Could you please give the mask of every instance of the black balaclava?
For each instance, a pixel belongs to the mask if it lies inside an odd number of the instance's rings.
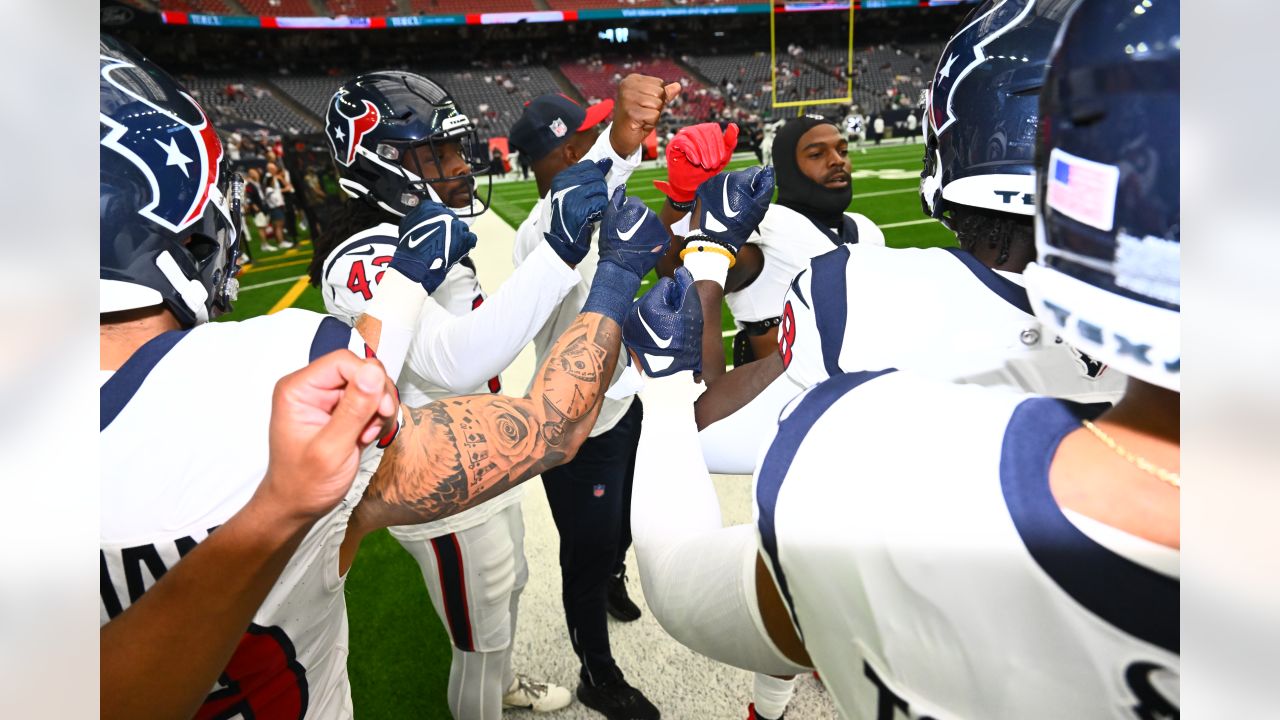
[[[787,121],[775,136],[772,148],[772,157],[776,172],[777,203],[793,210],[828,228],[841,228],[843,213],[851,201],[852,183],[841,189],[832,189],[814,181],[800,171],[797,160],[797,147],[801,136],[816,126],[835,124],[818,116],[806,115]]]

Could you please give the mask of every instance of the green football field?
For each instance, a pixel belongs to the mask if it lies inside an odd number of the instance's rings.
[[[384,530],[366,538],[346,584],[350,624],[350,673],[354,702],[359,718],[450,718],[445,701],[450,660],[447,634],[433,612],[417,565]],[[913,144],[868,149],[868,153],[852,153],[854,198],[849,209],[864,214],[882,228],[888,243],[896,247],[954,245],[952,233],[922,214],[917,192],[923,145]],[[244,319],[285,307],[298,307],[324,312],[320,291],[305,284],[304,274],[311,257],[310,243],[304,240],[297,249],[261,254],[256,237],[252,242],[255,261],[240,277],[241,291],[235,310],[225,319]],[[494,184],[492,210],[515,228],[538,201],[535,184],[531,181]],[[651,181],[665,177],[665,169],[647,168],[634,173],[627,189],[657,211],[663,198]],[[724,333],[728,344],[732,321],[726,308]],[[732,162],[731,170],[753,164],[754,158]]]

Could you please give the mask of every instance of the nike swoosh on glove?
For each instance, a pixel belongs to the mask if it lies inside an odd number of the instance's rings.
[[[700,204],[697,221],[702,233],[736,253],[756,229],[766,212],[771,201],[774,185],[774,170],[772,166],[756,167],[716,175],[701,185],[696,194]]]
[[[678,132],[667,147],[668,181],[654,181],[656,188],[674,201],[684,203],[692,201],[699,185],[722,171],[730,160],[737,143],[740,128],[731,122],[722,132],[718,123],[711,122],[689,126]]]
[[[422,285],[428,293],[434,292],[444,280],[450,269],[476,246],[477,236],[446,207],[438,203],[429,201],[421,204],[401,220],[399,225],[400,239],[389,266],[406,277]]]
[[[581,262],[589,250],[593,226],[602,216],[608,201],[608,191],[605,177],[613,162],[607,158],[599,161],[584,160],[562,171],[553,179],[549,193],[549,216],[544,216],[544,238],[562,260],[573,267]]]
[[[637,197],[626,197],[625,186],[620,186],[615,191],[605,212],[599,240],[599,264],[611,263],[631,272],[639,278],[648,273],[666,252],[670,237],[655,213],[651,210]]]
[[[693,287],[694,281],[687,269],[677,268],[674,278],[663,278],[649,291],[634,303],[623,324],[623,341],[639,358],[646,375],[657,378],[688,370],[697,373],[701,372],[701,342],[703,327],[702,307],[697,292]]]

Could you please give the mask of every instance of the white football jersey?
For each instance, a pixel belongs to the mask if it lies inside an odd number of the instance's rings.
[[[398,244],[398,227],[390,223],[383,223],[353,236],[336,247],[325,261],[322,291],[327,311],[350,325],[364,312],[376,289],[383,269],[389,264]],[[479,525],[506,507],[520,502],[527,489],[519,485],[483,503],[448,517],[428,523],[388,528],[393,536],[404,538],[433,538]],[[459,262],[449,270],[445,280],[431,295],[431,299],[456,316],[470,312],[481,305],[486,297],[472,268]],[[418,375],[406,362],[396,383],[402,402],[411,407],[420,407],[436,400],[456,396],[454,392]],[[494,377],[483,386],[473,389],[470,394],[497,393],[501,391],[500,378]]]
[[[346,347],[363,356],[364,344],[360,336],[342,322],[315,313],[294,309],[241,322],[207,323],[189,330],[165,333],[142,347],[101,385],[100,625],[119,615],[202,540],[244,506],[263,478],[268,464],[268,430],[274,386],[281,377],[334,350]],[[197,717],[232,717],[332,719],[352,716],[346,666],[348,647],[343,578],[338,573],[338,555],[349,517],[382,456],[376,444],[365,451],[355,483],[341,504],[312,527],[262,604],[223,675],[206,700]]]
[[[777,338],[787,376],[803,389],[842,372],[898,368],[945,380],[1000,387],[1086,402],[1114,401],[1124,391],[1125,377],[1069,347],[1035,318],[1020,275],[988,269],[971,254],[955,248],[901,249],[849,244],[818,257],[788,285]]]
[[[1178,552],[1060,509],[1048,487],[1048,467],[1060,440],[1101,407],[942,382],[896,371],[842,374],[814,387],[789,405],[756,476],[757,525],[762,554],[810,654],[843,718],[1149,718],[1178,716],[1180,663]]]
[[[829,252],[836,247],[835,235],[828,229],[821,229],[807,217],[786,206],[771,204],[758,228],[758,234],[753,234],[748,242],[759,246],[764,256],[764,265],[759,275],[745,288],[724,295],[739,331],[745,322],[767,320],[780,317],[784,296],[793,278],[807,267],[812,258]],[[883,233],[871,220],[857,213],[845,213],[856,225],[859,245],[885,245]]]

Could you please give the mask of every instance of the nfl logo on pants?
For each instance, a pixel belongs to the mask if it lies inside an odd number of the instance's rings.
[[[598,498],[603,497],[605,493],[605,484],[596,484],[593,488],[593,495]]]

